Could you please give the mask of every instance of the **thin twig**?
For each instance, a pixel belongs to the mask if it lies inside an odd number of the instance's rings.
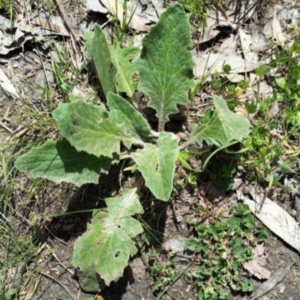
[[[1,128],[2,127],[7,131],[12,134],[14,133],[12,129],[11,131],[11,129],[1,122],[0,123]]]
[[[75,299],[75,297],[67,287],[62,283],[58,280],[60,276],[61,277],[64,274],[65,270],[63,270],[55,277],[52,276],[43,272],[40,272],[41,275],[51,280],[53,280],[52,281],[47,288],[42,291],[39,295],[39,298],[36,299],[41,299],[42,295],[52,286],[53,282],[54,282],[60,286],[74,299]]]
[[[77,33],[73,27],[64,7],[61,1],[62,0],[55,0],[60,13],[64,21],[70,32],[76,43],[79,43],[80,41],[80,37]]]

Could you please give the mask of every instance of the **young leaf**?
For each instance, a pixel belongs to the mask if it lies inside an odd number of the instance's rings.
[[[91,51],[92,57],[101,86],[106,98],[108,92],[115,92],[116,90],[115,84],[114,80],[117,73],[116,69],[112,62],[108,43],[102,30],[97,24],[95,27],[95,32],[93,37]]]
[[[142,174],[145,180],[147,186],[155,196],[157,198],[164,201],[168,201],[173,187],[173,180],[175,168],[175,162],[179,151],[178,148],[178,138],[174,134],[167,132],[161,132],[157,141],[157,146],[155,145],[146,143],[143,149],[138,150],[132,154],[132,158],[138,165],[138,169]]]
[[[112,108],[117,107],[113,109],[108,114],[101,106],[97,106],[80,101],[65,104],[61,104],[54,110],[53,115],[59,126],[62,136],[66,138],[78,151],[83,151],[96,156],[100,156],[113,157],[113,153],[120,153],[120,142],[122,141],[128,149],[133,144],[143,145],[143,139],[151,135],[150,127],[140,113],[127,101],[116,95],[109,93],[107,97],[108,103]]]
[[[123,116],[123,122],[120,126],[124,128],[128,134],[137,139],[143,140],[152,137],[151,129],[148,123],[144,117],[129,103],[121,97],[113,93],[109,93],[107,98],[107,105],[111,111],[109,116],[112,123],[119,124],[118,120]],[[116,113],[111,113],[114,111]],[[130,146],[128,144],[128,149]],[[123,142],[126,143],[126,140]]]
[[[165,12],[161,14],[159,22],[151,28],[150,33],[146,35],[143,41],[143,48],[140,58],[136,61],[136,66],[140,74],[140,81],[138,89],[148,95],[150,99],[148,105],[156,110],[159,121],[159,131],[164,130],[164,123],[169,120],[169,115],[178,112],[177,104],[188,104],[188,91],[193,85],[193,68],[194,64],[189,48],[192,44],[190,36],[190,27],[188,18],[181,5],[177,4],[170,6]]]
[[[275,81],[276,83],[281,89],[286,90],[287,86],[287,83],[284,77],[279,77],[281,78],[275,78]]]
[[[57,183],[68,182],[75,184],[76,186],[80,186],[86,183],[98,183],[99,176],[100,172],[107,173],[109,169],[111,162],[110,158],[102,157],[98,158],[98,157],[82,152],[77,152],[75,148],[70,145],[66,140],[56,142],[49,140],[42,146],[34,148],[29,152],[19,157],[14,166],[20,171],[26,173],[29,177],[36,178],[45,178],[53,181]]]
[[[135,66],[131,62],[132,59],[136,57],[139,52],[139,48],[133,47],[120,48],[119,43],[114,45],[110,46],[110,49],[112,61],[117,70],[116,80],[117,84],[117,88],[118,92],[124,92],[130,97],[132,96],[135,90],[136,84],[132,78],[136,70]]]
[[[195,142],[201,144],[204,139],[209,144],[213,144],[219,146],[223,146],[234,140],[240,141],[249,135],[251,125],[247,118],[236,114],[230,111],[227,106],[223,98],[218,96],[213,96],[213,102],[215,106],[215,110],[211,118],[207,123],[203,124],[195,125],[192,130],[189,140],[190,143]]]
[[[270,66],[264,65],[259,65],[261,66],[257,67],[255,71],[256,75],[260,76],[261,77],[265,75],[270,72],[271,68]]]
[[[123,269],[127,266],[129,257],[137,252],[135,245],[132,238],[143,232],[143,228],[139,222],[131,217],[135,214],[143,214],[143,209],[136,193],[136,189],[124,189],[121,197],[109,198],[105,199],[108,207],[108,214],[100,211],[95,211],[91,222],[88,226],[87,231],[75,242],[74,247],[73,264],[78,267],[84,272],[97,272],[108,287],[112,280],[113,282],[123,275]]]

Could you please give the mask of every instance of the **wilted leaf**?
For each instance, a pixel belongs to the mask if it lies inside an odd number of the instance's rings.
[[[161,200],[168,201],[173,187],[173,180],[175,168],[175,161],[179,152],[178,147],[178,138],[174,134],[167,132],[161,132],[157,141],[157,145],[150,144],[146,143],[143,149],[139,150],[132,154],[132,158],[138,165],[138,169],[142,174],[145,179],[146,185],[156,197]]]
[[[136,84],[132,78],[136,70],[135,66],[131,62],[132,59],[136,57],[140,50],[137,48],[130,47],[122,48],[117,44],[110,47],[111,55],[113,63],[117,70],[116,79],[118,92],[124,92],[130,97],[132,96],[135,90]]]
[[[10,80],[2,70],[0,68],[0,85],[3,90],[8,93],[18,98],[19,96],[17,91],[13,85]]]
[[[102,89],[106,98],[108,92],[115,92],[116,90],[115,84],[114,80],[117,73],[116,69],[112,62],[109,47],[104,34],[101,28],[97,24],[95,27],[95,31],[92,42],[91,53],[92,57]]]
[[[188,104],[188,91],[193,85],[193,69],[194,63],[189,48],[192,44],[190,36],[190,27],[188,18],[181,5],[177,4],[171,6],[162,14],[158,23],[151,28],[150,32],[143,40],[143,47],[141,55],[136,64],[137,68],[140,73],[140,82],[137,88],[151,98],[148,105],[156,110],[159,121],[159,131],[163,130],[164,122],[168,121],[169,115],[178,112],[177,104]]]
[[[224,73],[223,67],[225,64],[230,65],[231,69],[230,74],[232,75],[228,78],[232,78],[234,74],[249,72],[253,70],[257,67],[257,63],[253,60],[246,61],[242,56],[237,54],[225,55],[217,53],[211,53],[207,54],[202,54],[193,58],[196,62],[196,66],[194,70],[195,74],[195,77],[200,78],[208,74],[212,74],[215,72]]]
[[[143,210],[136,193],[136,189],[124,189],[121,197],[109,198],[105,199],[108,207],[108,214],[100,211],[95,211],[91,222],[88,226],[87,231],[74,243],[74,249],[73,262],[75,266],[79,267],[82,272],[94,272],[98,273],[108,287],[111,281],[115,281],[122,276],[124,268],[127,266],[129,257],[137,252],[135,245],[132,238],[143,232],[143,228],[139,222],[131,217],[135,214],[142,214]]]
[[[48,141],[42,146],[34,148],[29,152],[19,157],[14,165],[18,170],[23,172],[30,177],[35,178],[45,178],[53,181],[57,183],[68,182],[75,184],[76,186],[80,186],[86,183],[98,183],[100,172],[108,173],[111,162],[110,158],[102,157],[99,158],[93,155],[90,155],[84,152],[77,152],[75,148],[70,145],[66,140],[56,142]]]
[[[245,69],[247,69],[249,70],[251,66],[256,65],[257,67],[259,59],[257,52],[252,51],[253,44],[254,46],[253,36],[249,34],[246,33],[243,29],[239,27],[238,32],[240,41],[241,49],[242,47],[243,56],[245,63]]]
[[[130,148],[132,144],[137,144],[142,145],[145,137],[151,135],[150,127],[140,113],[128,102],[119,96],[109,93],[108,96],[108,104],[112,110],[108,113],[104,110],[102,106],[97,106],[80,101],[64,104],[60,104],[57,109],[52,113],[59,126],[62,136],[66,138],[78,151],[83,151],[98,156],[102,156],[113,157],[113,153],[120,153],[120,142],[122,141],[126,147]]]
[[[213,102],[215,106],[215,110],[212,117],[207,123],[203,124],[195,125],[192,130],[189,140],[191,144],[191,142],[196,142],[201,145],[204,139],[208,144],[213,144],[219,146],[223,146],[234,140],[239,141],[248,136],[250,132],[251,125],[247,118],[243,116],[235,114],[229,110],[223,98],[218,96],[213,96]]]
[[[277,285],[280,283],[290,270],[290,269],[295,263],[295,261],[292,261],[285,267],[280,268],[273,272],[268,280],[263,282],[256,290],[252,296],[252,300],[255,300],[260,298],[271,290]]]
[[[277,18],[277,13],[275,9],[274,8],[273,22],[272,20],[273,37],[282,45],[284,45],[286,41],[286,37],[284,35],[280,21]]]

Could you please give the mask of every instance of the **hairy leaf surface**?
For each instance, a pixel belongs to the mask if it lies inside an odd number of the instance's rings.
[[[188,91],[193,85],[193,68],[194,64],[191,53],[189,49],[192,45],[190,34],[190,27],[188,18],[181,5],[177,4],[169,7],[161,16],[157,24],[151,28],[150,33],[146,35],[143,41],[143,47],[141,55],[136,64],[137,68],[140,73],[140,81],[138,89],[148,95],[150,99],[148,105],[154,108],[157,112],[157,116],[161,123],[168,121],[168,116],[178,112],[177,104],[188,104]],[[164,128],[159,128],[160,132]]]
[[[107,198],[106,202],[108,209],[108,214],[100,211],[95,211],[91,222],[88,226],[87,230],[80,238],[75,241],[74,250],[73,262],[75,266],[79,267],[82,272],[97,272],[107,285],[116,280],[123,275],[123,271],[128,263],[129,257],[137,252],[135,245],[132,238],[144,231],[140,223],[132,217],[135,214],[141,214],[144,212],[136,193],[136,189],[124,189],[122,197]]]
[[[141,113],[138,112],[135,107],[132,106],[129,102],[125,100],[121,97],[113,93],[109,93],[107,102],[108,106],[111,111],[109,117],[112,123],[118,124],[129,136],[131,136],[137,140],[144,140],[152,136],[151,129],[148,123]],[[132,145],[128,143],[127,147],[129,148]],[[126,144],[126,140],[122,141]],[[122,124],[121,122],[117,120],[122,120]]]
[[[132,59],[136,57],[139,52],[139,48],[133,47],[120,48],[119,43],[111,46],[110,45],[110,49],[112,61],[117,70],[116,79],[118,92],[124,92],[130,97],[132,96],[136,88],[136,84],[133,80],[133,76],[136,70],[135,66],[131,62]]]
[[[219,146],[225,145],[234,140],[239,141],[248,136],[250,132],[251,125],[249,121],[246,117],[239,115],[230,111],[227,106],[223,98],[218,96],[214,96],[213,101],[215,108],[213,115],[209,121],[204,124],[194,125],[189,140],[191,142],[196,142],[201,145],[204,139],[208,144],[213,144]]]
[[[14,166],[20,171],[26,173],[29,177],[36,178],[45,178],[53,181],[57,183],[68,182],[75,184],[76,186],[80,186],[86,183],[98,183],[100,172],[107,173],[111,163],[111,159],[104,157],[99,158],[93,155],[90,155],[84,152],[77,152],[75,148],[73,147],[65,140],[57,142],[49,140],[42,146],[34,148],[29,152],[19,157]]]
[[[95,27],[94,37],[93,35],[91,54],[101,86],[106,98],[108,92],[116,92],[115,81],[115,77],[117,73],[116,69],[112,62],[111,56],[108,43],[102,30],[97,24]]]
[[[146,143],[143,149],[138,150],[132,154],[132,158],[138,165],[138,169],[142,174],[145,179],[146,186],[148,187],[155,196],[157,198],[161,200],[168,201],[173,187],[173,180],[175,168],[175,162],[179,151],[178,148],[178,138],[174,134],[167,132],[161,132],[157,141],[157,145]]]
[[[85,272],[80,270],[76,270],[76,275],[79,279],[79,283],[82,289],[83,290],[87,292],[94,293],[100,292],[106,288],[106,286],[103,280],[100,276],[96,271],[92,269],[88,272]]]
[[[109,93],[107,97],[108,99],[108,104],[112,109],[108,114],[101,106],[97,106],[80,101],[64,104],[60,104],[57,109],[52,113],[59,126],[62,136],[66,138],[78,151],[83,151],[96,156],[102,156],[113,157],[113,153],[120,153],[120,142],[122,141],[126,147],[130,148],[132,144],[137,144],[142,145],[145,137],[151,136],[150,126],[142,116],[130,103],[119,96]]]
[[[88,57],[92,57],[92,43],[94,35],[94,32],[92,31],[86,31],[82,36],[83,40],[84,39],[86,46],[87,55]]]

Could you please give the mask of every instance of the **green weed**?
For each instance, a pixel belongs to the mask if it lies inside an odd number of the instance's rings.
[[[207,1],[203,0],[179,0],[179,3],[181,3],[187,11],[189,15],[189,17],[192,23],[197,26],[198,31],[202,32],[205,29],[207,16],[208,8],[208,6]]]
[[[165,130],[165,125],[169,120],[169,116],[178,112],[177,104],[186,105],[190,102],[188,96],[193,84],[193,62],[189,48],[191,44],[190,27],[187,17],[181,5],[177,4],[169,7],[161,16],[159,21],[144,38],[142,51],[132,47],[122,48],[119,43],[111,46],[107,42],[105,35],[98,25],[94,34],[86,34],[88,50],[92,57],[104,96],[100,105],[94,105],[78,99],[69,103],[62,103],[51,113],[59,126],[62,139],[59,141],[49,140],[40,147],[36,147],[18,159],[15,165],[18,170],[23,171],[33,178],[48,178],[58,183],[66,181],[79,186],[89,182],[98,183],[99,173],[107,173],[112,164],[125,159],[131,159],[142,176],[135,188],[123,189],[123,194],[105,199],[107,211],[95,210],[88,231],[75,242],[73,263],[81,269],[82,277],[89,273],[96,281],[101,275],[101,284],[93,282],[99,289],[121,276],[130,256],[135,254],[137,250],[131,238],[143,232],[142,225],[132,216],[145,213],[139,201],[139,191],[144,183],[156,198],[163,201],[169,201],[173,188],[173,181],[177,158],[180,151],[190,144],[201,145],[204,140],[210,145],[216,145],[218,151],[246,137],[250,131],[250,124],[248,120],[231,112],[222,97],[214,97],[215,109],[210,118],[205,124],[198,123],[192,130],[186,143],[179,146],[179,139],[175,134]],[[157,111],[157,128],[152,129],[138,102],[134,102],[133,94],[136,88],[150,99],[147,105]],[[59,68],[54,68],[58,82],[64,93],[68,92],[68,85],[59,72]],[[192,174],[186,178],[189,185],[195,186],[197,177]],[[95,244],[90,251],[89,259],[83,259],[91,241]],[[139,74],[139,83],[132,78],[137,70]],[[176,53],[165,48],[172,47],[176,46]],[[104,262],[95,267],[95,260]],[[82,287],[86,290],[92,285]],[[138,60],[132,62],[140,54]],[[122,241],[117,236],[124,237]],[[216,125],[220,130],[215,130]]]
[[[52,60],[52,69],[55,79],[57,86],[58,92],[63,98],[63,102],[68,102],[75,101],[76,99],[73,94],[73,90],[75,86],[79,83],[82,76],[82,68],[78,69],[74,64],[69,54],[64,50],[60,49],[55,45],[53,45],[53,49],[57,56],[57,61]]]
[[[276,49],[274,55],[274,59],[270,62],[269,66],[262,66],[256,70],[257,75],[263,76],[269,73],[272,68],[277,68],[277,73],[282,74],[274,78],[270,77],[274,91],[270,97],[261,100],[260,98],[255,110],[257,115],[254,121],[254,127],[251,134],[244,143],[244,151],[248,151],[243,157],[242,161],[245,166],[250,166],[255,172],[258,179],[263,180],[268,176],[273,176],[275,185],[280,179],[276,174],[276,170],[280,170],[283,174],[292,172],[297,160],[299,143],[299,134],[300,116],[299,112],[300,104],[300,89],[298,83],[300,79],[300,69],[299,65],[300,57],[300,44],[298,38],[291,49]],[[274,106],[277,106],[278,113],[273,115]]]
[[[6,14],[10,16],[11,19],[13,15],[13,9],[14,1],[10,0],[0,0],[0,10],[3,10]]]
[[[23,220],[17,217],[6,217],[6,215],[1,213],[0,220],[0,246],[1,250],[0,255],[1,258],[0,263],[0,299],[20,299],[22,293],[26,292],[30,285],[35,286],[34,282],[38,282],[40,269],[37,258],[41,254],[39,245],[35,243],[36,237],[32,234],[22,234],[15,229],[11,224],[19,222],[23,222]],[[23,280],[25,275],[28,280]],[[10,211],[13,209],[10,205]],[[0,196],[8,196],[3,194]]]
[[[176,257],[176,253],[170,253],[167,261],[162,263],[156,262],[151,266],[150,267],[150,276],[153,277],[154,281],[155,281],[154,286],[155,291],[161,291],[169,287],[174,281],[176,277],[176,268],[177,262]],[[150,255],[150,258],[155,259],[157,255],[156,251]]]
[[[196,239],[191,239],[186,243],[186,248],[199,255],[200,265],[196,270],[189,272],[189,276],[193,278],[197,284],[199,289],[198,299],[209,300],[227,299],[229,292],[229,288],[235,291],[249,292],[253,291],[253,286],[248,279],[243,279],[242,264],[247,261],[252,259],[253,255],[249,245],[266,240],[266,234],[261,227],[257,228],[254,227],[254,218],[249,209],[246,205],[240,204],[232,210],[232,216],[224,220],[220,214],[215,216],[209,225],[194,220],[190,223],[194,228],[196,232]]]

